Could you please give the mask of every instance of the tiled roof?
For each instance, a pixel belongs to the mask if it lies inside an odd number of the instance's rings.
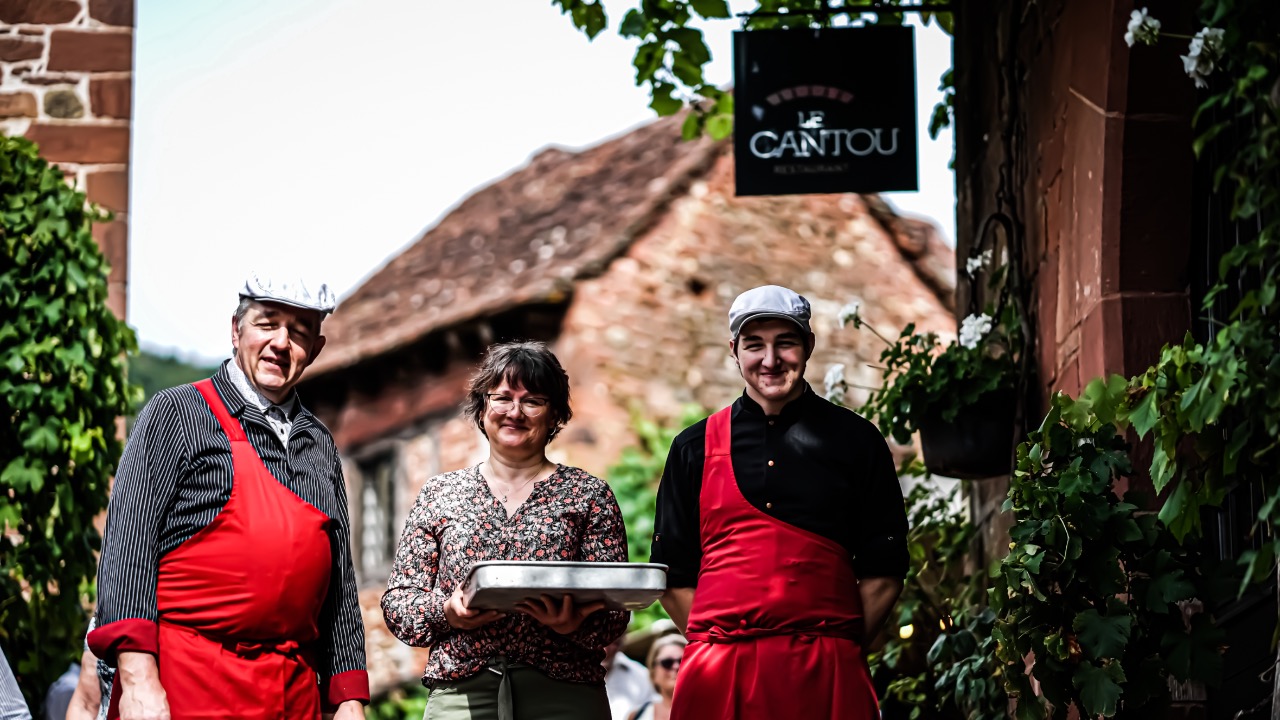
[[[705,139],[687,143],[680,138],[679,119],[669,117],[577,154],[554,148],[542,151],[525,167],[473,194],[346,298],[324,328],[328,341],[325,352],[307,372],[310,378],[359,363],[364,359],[402,348],[436,330],[475,317],[493,314],[525,303],[563,300],[574,279],[597,274],[653,221],[672,196],[682,190],[690,178],[703,171],[726,146]]]

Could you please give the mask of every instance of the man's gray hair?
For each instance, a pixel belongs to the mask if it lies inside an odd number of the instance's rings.
[[[237,333],[243,330],[243,322],[247,312],[254,302],[251,298],[245,297],[240,297],[238,305],[234,313],[234,318],[236,322]]]

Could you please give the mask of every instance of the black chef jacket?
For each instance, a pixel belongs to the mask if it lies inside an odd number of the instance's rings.
[[[908,567],[906,512],[894,461],[884,437],[871,422],[820,397],[809,387],[776,416],[766,416],[759,404],[744,393],[731,407],[731,461],[740,491],[755,508],[782,521],[833,540],[849,550],[858,577],[904,577]],[[702,554],[699,518],[699,499],[705,461],[706,419],[682,431],[672,444],[658,491],[651,561],[669,565],[668,587],[696,587]]]

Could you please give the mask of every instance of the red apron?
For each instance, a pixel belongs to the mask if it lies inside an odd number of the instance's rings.
[[[272,476],[248,440],[240,423],[230,414],[209,379],[195,384],[230,440],[233,458],[233,485],[229,500],[214,521],[160,560],[157,585],[159,620],[159,671],[173,720],[238,718],[244,720],[312,720],[320,717],[320,698],[314,644],[319,636],[318,620],[330,582],[331,554],[328,531],[330,518],[291,492]],[[116,682],[109,719],[118,717],[119,686]]]
[[[730,455],[730,407],[709,417],[706,436],[706,460],[700,497],[702,564],[687,631],[689,641],[676,684],[671,720],[777,720],[781,718],[872,720],[880,715],[860,641],[863,627],[860,596],[849,553],[838,543],[768,516],[751,505],[739,491]]]

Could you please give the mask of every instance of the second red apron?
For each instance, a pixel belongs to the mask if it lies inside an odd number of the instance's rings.
[[[318,620],[327,592],[331,574],[330,518],[294,494],[273,477],[208,379],[195,384],[230,440],[234,469],[231,497],[214,521],[160,560],[157,585],[159,620],[159,668],[173,720],[193,720],[235,718],[247,720],[313,720],[321,716],[314,644],[319,637]],[[118,701],[118,686],[111,699]]]
[[[713,414],[707,423],[706,456],[700,500],[702,563],[688,625],[689,644],[677,679],[671,720],[774,720],[791,717],[818,720],[874,720],[880,714],[860,642],[863,628],[860,597],[850,555],[839,543],[773,518],[752,506],[739,491],[730,455],[730,407]]]

